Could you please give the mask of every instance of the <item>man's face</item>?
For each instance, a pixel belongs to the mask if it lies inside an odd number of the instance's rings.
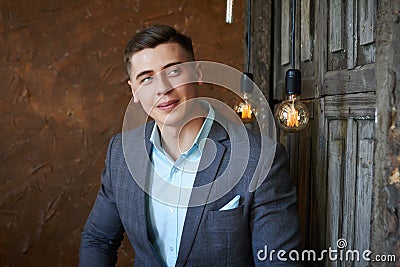
[[[193,60],[188,52],[176,43],[167,43],[161,44],[154,48],[148,48],[140,51],[134,54],[131,59],[131,71],[130,76],[131,80],[128,82],[131,87],[135,103],[141,103],[141,104],[146,113],[156,121],[159,127],[164,125],[173,126],[181,126],[186,123],[185,119],[193,107],[193,105],[184,102],[197,96],[196,85],[192,83],[184,84],[183,83],[197,80],[201,74],[192,64],[184,66],[176,66],[179,64]]]

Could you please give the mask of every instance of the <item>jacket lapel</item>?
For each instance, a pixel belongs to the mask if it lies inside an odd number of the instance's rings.
[[[162,262],[158,254],[155,250],[149,239],[147,228],[147,209],[146,205],[147,201],[146,198],[149,184],[148,173],[151,162],[150,158],[152,146],[150,139],[151,132],[154,126],[154,121],[146,124],[144,128],[136,129],[141,132],[131,132],[133,133],[126,132],[124,147],[126,148],[130,148],[130,151],[125,151],[125,159],[126,161],[135,186],[129,198],[128,202],[132,207],[131,212],[129,215],[131,219],[135,223],[129,224],[135,227],[132,231],[136,231],[138,233],[142,233],[138,236],[142,239],[138,240],[138,244],[143,247],[148,254],[154,256],[154,260],[151,262],[159,262],[162,266]],[[143,155],[140,157],[137,155]]]
[[[183,266],[187,260],[195,239],[205,208],[204,202],[206,204],[211,192],[212,184],[216,177],[224,155],[226,147],[219,142],[227,138],[227,132],[215,120],[208,136],[212,141],[208,140],[206,141],[199,166],[199,171],[196,176],[192,192],[190,197],[189,208],[188,207],[183,230],[176,266]],[[205,168],[201,166],[209,166]]]

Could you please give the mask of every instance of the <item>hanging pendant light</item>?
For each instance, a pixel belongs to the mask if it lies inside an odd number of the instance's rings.
[[[248,10],[247,19],[248,17],[247,26],[246,40],[247,46],[247,54],[246,71],[242,73],[240,88],[241,93],[243,94],[242,97],[234,107],[235,112],[238,114],[244,124],[249,124],[253,123],[256,117],[255,117],[257,113],[257,109],[253,97],[253,75],[250,71],[251,42],[251,0],[248,0]]]
[[[285,84],[287,99],[280,104],[277,109],[275,115],[278,124],[281,129],[288,132],[298,132],[306,128],[308,124],[309,120],[309,113],[307,108],[304,104],[300,99],[301,91],[301,71],[295,68],[295,22],[296,4],[296,0],[292,0],[292,32],[291,36],[292,40],[291,44],[292,56],[292,69],[289,69],[286,73],[285,80]]]

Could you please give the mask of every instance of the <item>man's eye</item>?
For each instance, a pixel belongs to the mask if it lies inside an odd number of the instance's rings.
[[[176,68],[172,68],[174,69],[170,69],[166,71],[166,75],[171,77],[176,76],[180,74],[180,69]]]
[[[149,76],[150,77],[146,77],[141,80],[140,83],[145,85],[150,83],[151,82],[153,78]]]

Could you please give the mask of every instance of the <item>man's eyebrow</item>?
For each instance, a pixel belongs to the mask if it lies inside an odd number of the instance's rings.
[[[150,70],[146,70],[141,72],[136,76],[136,80],[138,80],[140,76],[141,76],[154,72]]]
[[[173,62],[166,64],[168,65],[163,66],[162,70],[164,70],[172,66],[177,65],[183,63],[180,61],[176,61],[178,62]],[[136,80],[141,76],[151,73],[153,73],[153,71],[151,70],[146,70],[141,72],[136,76]]]
[[[162,68],[163,70],[175,65],[181,64],[183,62],[178,61],[177,62],[173,62],[166,65]]]

